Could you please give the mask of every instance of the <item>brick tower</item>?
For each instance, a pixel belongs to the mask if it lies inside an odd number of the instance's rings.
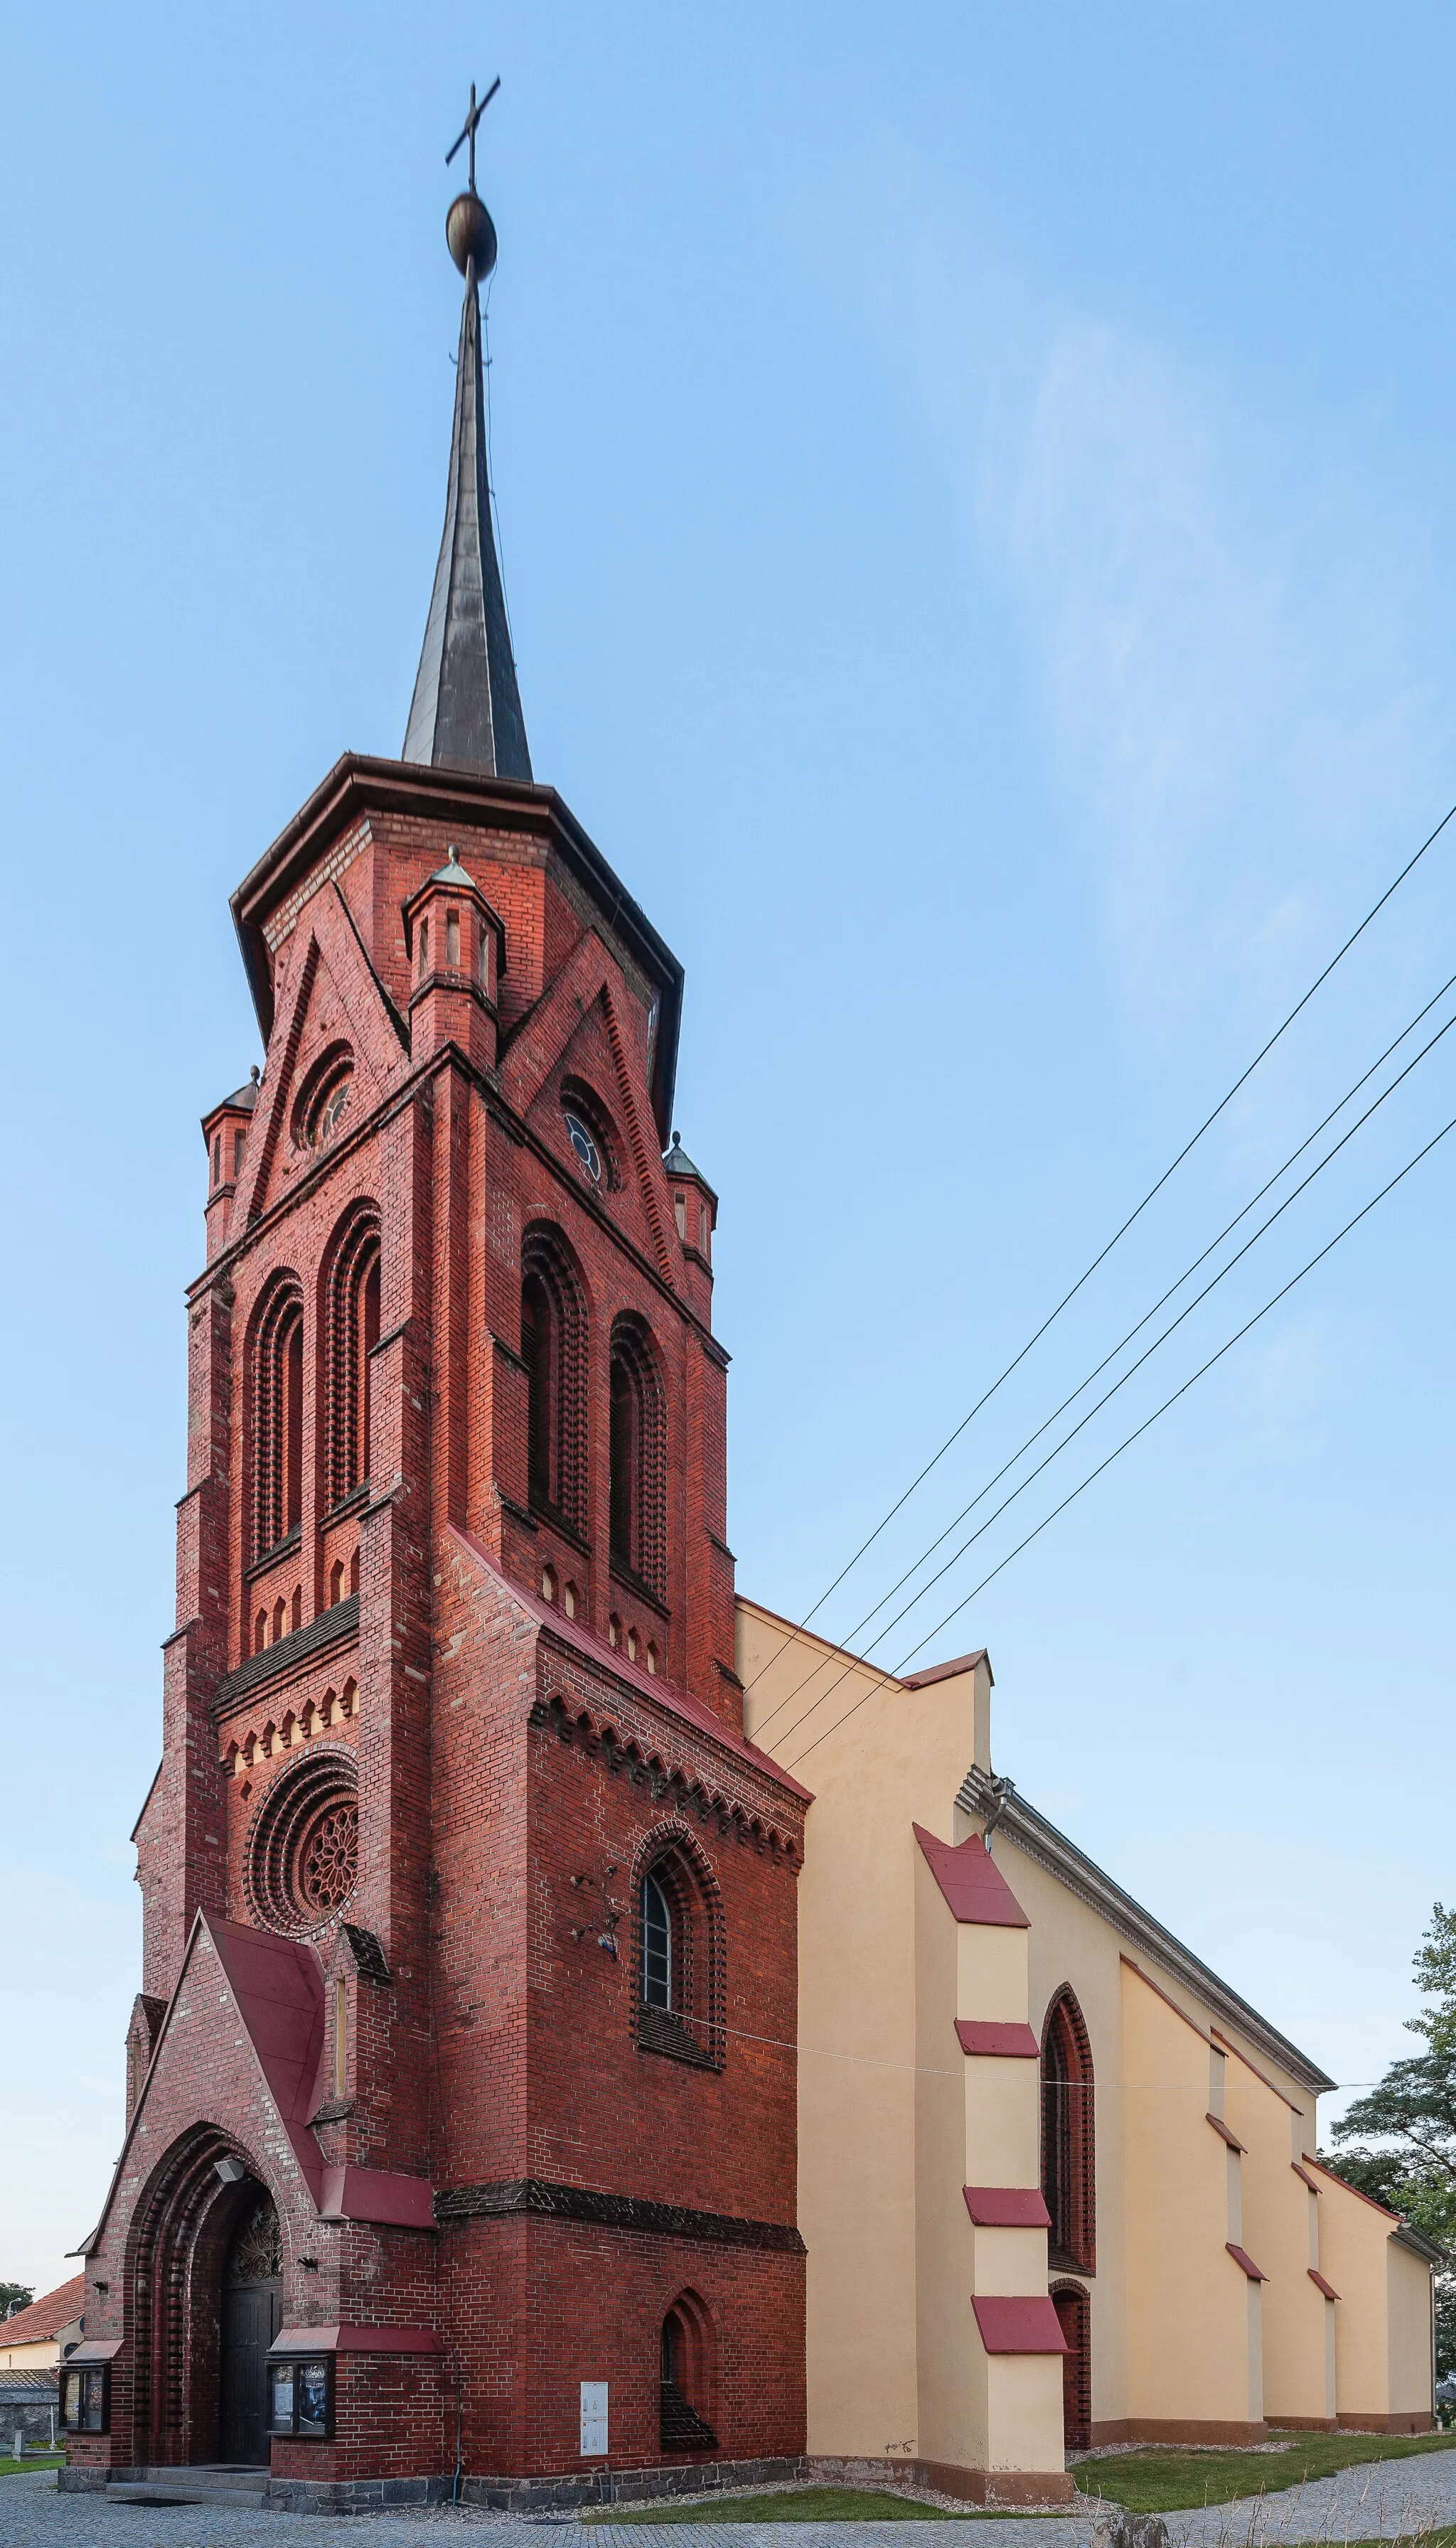
[[[497,248],[474,179],[446,225],[465,289],[444,534],[402,761],[344,757],[239,886],[231,904],[267,1052],[263,1072],[207,1115],[207,1267],[189,1291],[189,1464],[178,1523],[177,1625],[165,1648],[163,1756],[136,1828],[145,1966],[129,2036],[127,2140],[87,2256],[84,2340],[65,2381],[72,2486],[188,2462],[270,2470],[271,2501],[330,2502],[778,2458],[803,2450],[803,2254],[795,2224],[796,1894],[806,1791],[744,1738],[725,1507],[725,1354],[710,1332],[715,1196],[670,1131],[682,973],[561,798],[533,779],[491,529],[477,291]]]

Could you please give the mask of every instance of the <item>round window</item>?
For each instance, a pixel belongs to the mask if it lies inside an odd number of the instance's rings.
[[[306,1937],[321,1928],[348,1904],[358,1875],[359,1826],[356,1765],[350,1754],[331,1749],[297,1763],[270,1783],[254,1818],[245,1851],[244,1879],[250,1909],[259,1926]]]
[[[590,1130],[577,1114],[566,1110],[564,1119],[571,1143],[578,1160],[593,1183],[601,1184],[603,1171],[601,1155],[596,1141]]]

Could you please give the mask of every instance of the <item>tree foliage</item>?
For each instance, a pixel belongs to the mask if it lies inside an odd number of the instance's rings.
[[[1440,2375],[1456,2371],[1456,1913],[1437,1903],[1413,1961],[1414,1978],[1429,2004],[1405,2025],[1423,2042],[1423,2051],[1393,2062],[1377,2085],[1355,2100],[1331,2128],[1340,2148],[1324,2162],[1350,2184],[1401,2215],[1444,2251],[1449,2264],[1437,2273],[1437,2368]]]
[[[0,2281],[0,2319],[8,2318],[31,2304],[35,2296],[33,2287],[10,2281]]]

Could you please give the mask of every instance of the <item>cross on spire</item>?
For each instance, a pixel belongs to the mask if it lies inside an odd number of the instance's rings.
[[[460,134],[446,155],[446,166],[450,164],[463,144],[469,142],[469,192],[476,193],[476,132],[482,117],[500,85],[499,74],[478,106],[476,100],[476,86],[472,82],[470,94],[470,111]]]

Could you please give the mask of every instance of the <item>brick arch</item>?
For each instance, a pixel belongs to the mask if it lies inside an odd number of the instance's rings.
[[[679,1767],[667,1765],[658,1754],[645,1755],[636,1738],[621,1733],[610,1715],[577,1703],[571,1707],[559,1691],[548,1700],[532,1700],[526,1720],[532,1729],[552,1732],[564,1748],[576,1747],[600,1764],[610,1776],[624,1776],[634,1785],[649,1788],[656,1799],[672,1798],[675,1811],[686,1823],[688,1817],[768,1856],[772,1862],[796,1870],[800,1861],[795,1835],[766,1824],[735,1798]]]
[[[1044,2024],[1040,2065],[1042,2121],[1042,2188],[1051,2218],[1047,2251],[1052,2264],[1091,2274],[1096,2270],[1095,2082],[1090,2038],[1076,1994],[1068,1982],[1052,1994]]]
[[[382,1254],[381,1217],[377,1205],[368,1199],[354,1202],[336,1225],[321,1261],[318,1286],[319,1369],[323,1376],[324,1415],[324,1502],[330,1509],[368,1479],[369,1470],[370,1353],[379,1336]]]
[[[245,1535],[254,1561],[287,1538],[302,1517],[304,1291],[298,1275],[289,1268],[278,1268],[263,1289],[249,1324],[245,1348],[245,1396],[244,1494]]]
[[[639,2042],[687,2053],[721,2068],[725,2049],[725,1929],[722,1894],[714,1866],[684,1821],[676,1817],[660,1822],[643,1839],[635,1852],[631,1873],[632,1967],[633,2001]],[[644,1893],[649,1876],[658,1885],[668,1907],[672,1934],[675,1982],[670,2010],[649,2005],[644,1986],[645,1952]]]
[[[113,2396],[113,2430],[130,2421],[134,2465],[172,2465],[217,2459],[220,2447],[221,2278],[228,2246],[240,2215],[261,2187],[272,2197],[284,2224],[285,2206],[264,2165],[228,2130],[204,2121],[177,2138],[153,2168],[134,2208],[123,2261],[123,2302],[130,2395]],[[221,2158],[238,2159],[249,2173],[240,2182],[226,2185],[216,2172]]]
[[[521,1351],[528,1373],[527,1441],[527,1498],[531,1505],[585,1532],[588,1516],[590,1293],[580,1261],[558,1225],[540,1221],[527,1226],[521,1244]]]
[[[678,2293],[663,2316],[660,2342],[660,2448],[666,2457],[693,2456],[718,2449],[717,2426],[718,2350],[712,2314],[700,2295],[691,2287]]]
[[[641,1584],[659,1604],[667,1598],[667,1435],[666,1399],[660,1354],[648,1323],[633,1312],[617,1316],[611,1328],[609,1363],[609,1539],[612,1566],[629,1580]]]

